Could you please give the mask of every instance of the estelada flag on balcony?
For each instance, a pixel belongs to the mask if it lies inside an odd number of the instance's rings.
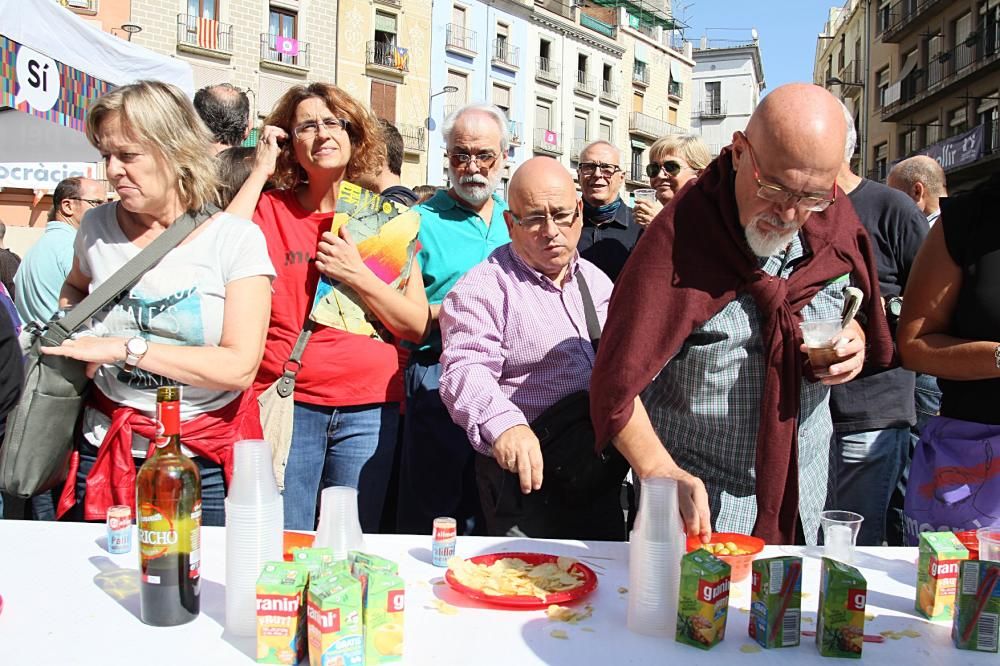
[[[279,35],[275,37],[275,51],[282,54],[290,56],[299,56],[299,44],[296,39]]]
[[[544,143],[552,145],[556,145],[558,141],[558,137],[557,133],[550,130],[546,130],[544,134]]]
[[[200,17],[196,19],[196,29],[198,45],[204,48],[218,50],[218,22],[212,19]]]
[[[393,66],[398,70],[403,71],[408,69],[408,62],[409,56],[407,48],[395,47],[393,50],[394,62]]]

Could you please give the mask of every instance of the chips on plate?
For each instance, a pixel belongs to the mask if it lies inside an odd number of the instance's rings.
[[[572,568],[577,562],[574,558],[560,557],[554,562],[547,562],[539,564],[530,564],[516,557],[498,559],[490,565],[476,563],[455,557],[449,561],[449,567],[454,575],[461,584],[492,596],[534,596],[544,601],[550,594],[574,589],[584,584],[584,573]]]

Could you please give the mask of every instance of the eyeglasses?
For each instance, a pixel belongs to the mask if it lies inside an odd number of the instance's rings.
[[[645,170],[647,176],[651,178],[658,176],[662,170],[671,176],[677,176],[684,167],[680,163],[675,160],[666,160],[661,163],[653,162],[646,165]]]
[[[89,199],[73,197],[67,197],[67,199],[72,200],[80,201],[88,203],[92,207],[97,207],[102,205],[107,202],[104,200]]]
[[[600,175],[606,178],[610,178],[622,171],[619,166],[605,163],[587,162],[583,162],[578,165],[578,172],[584,176],[590,177],[599,171]]]
[[[491,168],[500,155],[491,151],[484,151],[476,154],[460,153],[451,153],[448,155],[451,166],[457,168],[467,165],[474,161],[481,168]]]
[[[314,138],[318,133],[320,126],[324,127],[331,135],[341,131],[349,132],[351,125],[349,120],[341,118],[325,118],[322,122],[312,121],[308,121],[297,126],[292,130],[293,134],[296,138],[301,140]]]
[[[563,229],[573,226],[579,213],[579,208],[575,208],[568,210],[558,211],[550,215],[534,215],[522,218],[518,217],[512,213],[510,214],[516,224],[530,231],[536,231],[547,225],[549,220],[557,227]]]
[[[781,186],[764,182],[760,179],[759,170],[752,147],[745,134],[739,134],[746,144],[754,170],[754,179],[758,187],[757,196],[762,199],[785,206],[793,205],[800,210],[814,212],[822,212],[835,202],[837,187],[835,178],[832,197],[828,198],[819,194],[813,195],[802,195],[791,191]]]

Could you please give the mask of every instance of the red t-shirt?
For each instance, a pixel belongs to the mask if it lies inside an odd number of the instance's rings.
[[[273,287],[270,321],[263,359],[253,386],[258,393],[267,389],[280,375],[313,302],[319,275],[314,263],[317,244],[322,234],[330,229],[333,213],[311,213],[303,209],[291,190],[271,190],[260,197],[253,220],[263,230],[271,260],[277,272]],[[402,382],[399,355],[394,345],[337,329],[317,325],[305,349],[295,388],[295,401],[324,406],[351,406],[402,401]]]

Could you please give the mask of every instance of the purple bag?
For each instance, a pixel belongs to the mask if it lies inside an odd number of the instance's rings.
[[[1000,526],[1000,456],[1000,427],[938,416],[927,423],[914,453],[904,503],[906,544],[912,546],[918,545],[918,533],[928,531],[962,531],[991,526]]]

